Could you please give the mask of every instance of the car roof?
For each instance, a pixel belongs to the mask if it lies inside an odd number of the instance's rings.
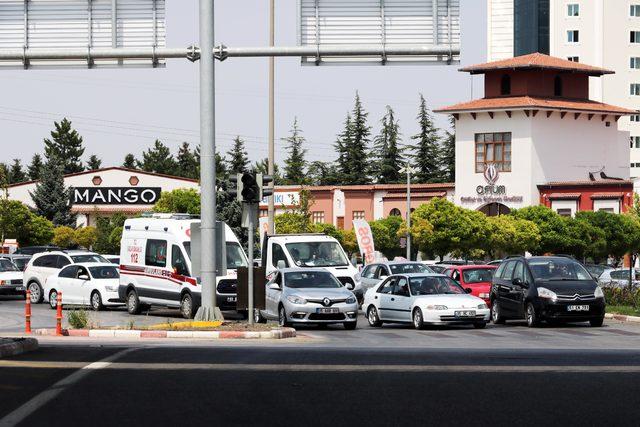
[[[81,250],[59,250],[57,251],[42,252],[40,253],[34,254],[33,257],[38,257],[46,255],[70,255],[68,256],[75,255],[100,255],[96,253],[91,251]]]
[[[308,267],[300,268],[295,268],[290,267],[286,268],[280,269],[278,271],[283,273],[296,272],[318,272],[316,271],[330,272],[326,269],[321,267],[312,268]]]
[[[388,277],[402,277],[402,276],[411,278],[414,277],[449,277],[445,275],[440,273],[425,272],[423,273],[400,273],[394,274]]]
[[[466,265],[452,266],[454,267],[461,270],[478,269],[496,269],[498,268],[494,265],[482,264],[475,264],[471,265]]]
[[[73,266],[94,267],[112,267],[116,268],[116,267],[113,263],[95,262],[85,262],[81,263],[76,263],[70,264],[64,267]]]
[[[367,265],[377,264],[388,265],[404,265],[409,264],[424,265],[426,265],[421,262],[416,261],[412,261],[406,260],[408,261],[401,261],[398,260],[394,261],[378,261]]]

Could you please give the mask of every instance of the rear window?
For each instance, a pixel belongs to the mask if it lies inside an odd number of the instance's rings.
[[[417,263],[408,263],[406,264],[390,264],[389,267],[391,270],[392,274],[415,273],[433,273],[434,271],[428,267],[423,264]]]
[[[101,266],[99,267],[89,267],[89,270],[93,278],[98,280],[103,279],[115,279],[119,278],[119,274],[116,268],[111,266]]]
[[[108,263],[109,261],[100,255],[96,254],[87,254],[83,255],[71,255],[71,259],[72,259],[74,263],[93,263],[91,262],[100,263]]]
[[[483,268],[479,268],[477,269],[473,269],[463,270],[462,275],[463,273],[464,282],[468,284],[478,283],[485,282],[491,282],[492,280],[495,269]]]
[[[15,271],[19,271],[19,270],[10,260],[6,259],[0,259],[0,271],[2,272]]]

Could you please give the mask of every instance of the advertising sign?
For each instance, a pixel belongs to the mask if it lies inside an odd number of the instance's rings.
[[[374,241],[371,229],[367,221],[365,220],[353,220],[354,231],[356,235],[360,253],[364,255],[366,264],[375,262],[375,250]]]
[[[71,189],[71,205],[151,205],[156,203],[160,198],[162,189],[159,187],[75,187]]]
[[[265,236],[267,235],[269,227],[268,226],[268,217],[260,217],[259,220],[259,234],[260,238],[259,243],[260,241],[260,247],[262,248]]]
[[[273,196],[274,198],[274,205],[276,208],[282,206],[298,206],[300,202],[300,197],[299,192],[295,191],[296,192],[275,192]],[[260,206],[268,206],[268,198],[266,197],[260,202]]]

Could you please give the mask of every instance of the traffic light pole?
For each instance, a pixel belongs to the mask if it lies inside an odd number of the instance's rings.
[[[245,204],[249,212],[248,219],[248,298],[248,321],[250,325],[254,325],[254,270],[253,266],[254,262],[254,246],[255,224],[255,216],[257,216],[256,208],[256,204]]]

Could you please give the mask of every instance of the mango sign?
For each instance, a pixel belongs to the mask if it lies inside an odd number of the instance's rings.
[[[365,260],[366,264],[369,264],[375,262],[375,258],[374,254],[375,252],[374,241],[370,226],[366,220],[353,220],[354,229],[356,235],[360,253],[364,255]]]

